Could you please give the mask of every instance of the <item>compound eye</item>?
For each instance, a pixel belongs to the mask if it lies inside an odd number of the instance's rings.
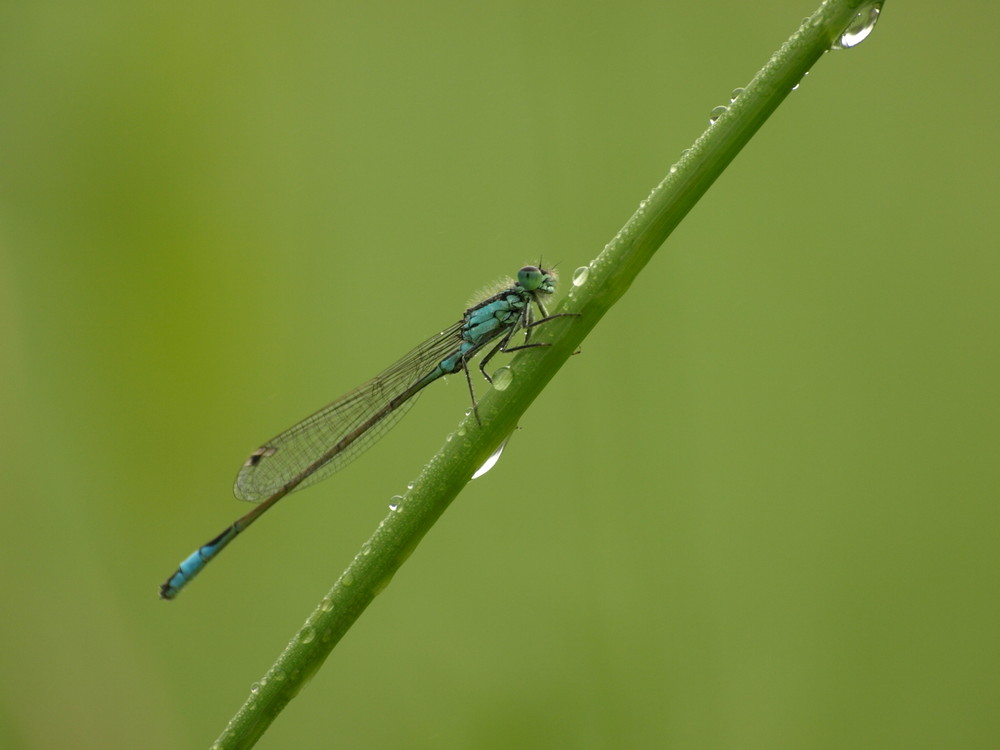
[[[527,291],[533,291],[539,288],[542,283],[544,278],[544,274],[538,267],[532,266],[526,266],[519,270],[517,275],[519,285]]]

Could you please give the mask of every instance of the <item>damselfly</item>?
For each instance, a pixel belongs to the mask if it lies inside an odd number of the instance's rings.
[[[444,375],[465,371],[475,411],[476,403],[468,362],[491,343],[496,343],[482,358],[479,367],[486,380],[492,382],[485,368],[495,354],[548,344],[529,342],[532,327],[560,315],[548,316],[541,299],[553,294],[557,278],[554,271],[528,265],[518,271],[516,283],[469,308],[460,321],[426,341],[372,379],[272,439],[252,453],[236,476],[234,492],[238,498],[259,504],[189,556],[160,588],[160,597],[172,600],[201,569],[235,538],[287,494],[334,474],[382,437],[410,407],[421,390]],[[510,347],[513,335],[523,329],[525,343]],[[532,305],[542,317],[534,318]]]

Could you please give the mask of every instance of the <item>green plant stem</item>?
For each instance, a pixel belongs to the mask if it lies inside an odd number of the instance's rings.
[[[481,427],[470,415],[430,461],[398,506],[381,523],[262,680],[252,687],[250,696],[212,747],[221,748],[250,748],[305,683],[315,673],[343,635],[390,579],[476,471],[516,426],[529,405],[607,311],[625,293],[637,275],[677,225],[822,54],[827,51],[859,9],[867,4],[862,0],[827,0],[769,60],[726,112],[697,139],[590,266],[586,283],[572,288],[556,312],[576,312],[580,317],[564,317],[545,324],[545,339],[553,345],[519,353],[510,364],[515,376],[504,392],[489,391],[480,402]]]

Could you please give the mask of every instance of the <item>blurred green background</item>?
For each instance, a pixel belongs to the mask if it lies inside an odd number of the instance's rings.
[[[349,470],[285,503],[231,549],[174,604],[157,600],[157,587],[187,554],[247,509],[231,497],[231,480],[248,452],[456,319],[474,290],[541,257],[569,273],[595,256],[735,87],[745,84],[816,3],[427,3],[9,3],[0,8],[0,406],[3,476],[0,746],[7,748],[207,747],[386,511],[468,407],[460,380],[431,389],[396,431]],[[875,34],[855,50],[827,55],[694,211],[526,416],[497,469],[471,484],[259,747],[608,748],[994,747],[999,730],[1000,263],[995,236],[998,182],[996,4],[981,2],[948,9],[925,1],[887,4]]]

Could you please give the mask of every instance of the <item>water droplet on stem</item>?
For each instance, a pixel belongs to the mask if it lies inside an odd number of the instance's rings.
[[[496,464],[499,460],[509,440],[510,436],[508,435],[498,447],[477,471],[473,474],[472,479],[478,478],[489,472]]]
[[[495,389],[502,392],[508,388],[514,378],[514,374],[512,368],[508,366],[504,366],[497,369],[492,376],[492,384]]]
[[[862,8],[844,30],[838,40],[830,48],[834,50],[841,50],[853,48],[866,39],[872,32],[878,20],[884,0],[877,0]]]
[[[728,112],[728,108],[724,105],[720,105],[714,108],[710,113],[709,125],[714,125],[724,114]]]

